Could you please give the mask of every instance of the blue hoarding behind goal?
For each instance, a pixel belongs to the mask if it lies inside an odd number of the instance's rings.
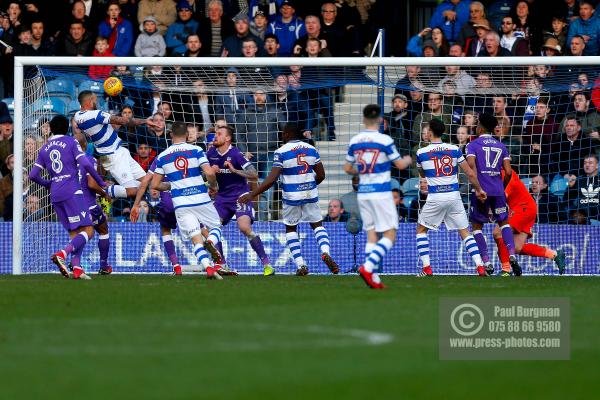
[[[149,272],[171,272],[171,266],[162,245],[159,226],[155,223],[110,223],[111,244],[109,262],[116,272],[140,273]],[[567,255],[567,273],[591,275],[600,275],[600,226],[541,225],[535,227],[532,242],[558,249],[564,249]],[[432,266],[436,274],[474,274],[474,268],[463,249],[458,233],[442,230],[437,232],[430,231]],[[43,273],[56,271],[48,256],[68,242],[67,235],[58,223],[40,223],[43,227],[28,227],[34,231],[39,228],[50,239],[33,243],[24,243],[23,273]],[[383,273],[414,274],[418,273],[415,240],[415,224],[400,224],[396,245],[384,260]],[[228,265],[242,273],[262,273],[260,262],[244,236],[239,232],[233,223],[223,229],[224,244]],[[292,273],[295,269],[285,245],[285,233],[283,224],[270,222],[256,222],[253,228],[261,237],[273,264],[279,273]],[[325,223],[330,235],[332,255],[339,263],[343,272],[348,271],[354,266],[354,237],[347,232],[343,223]],[[312,273],[328,273],[326,266],[321,261],[318,247],[311,230],[307,224],[301,224],[299,228],[303,253]],[[0,273],[12,273],[12,229],[10,223],[0,223]],[[520,256],[520,261],[525,274],[558,274],[551,260]],[[98,268],[99,259],[96,235],[86,247],[82,261],[84,268],[94,273]],[[197,265],[193,256],[190,243],[184,241],[175,233],[174,238],[178,255],[182,265]],[[33,268],[27,264],[28,254],[48,254],[47,266]],[[356,238],[357,260],[359,264],[363,261],[363,254],[366,237],[362,231]],[[491,227],[488,223],[486,235],[490,252],[495,246],[491,238]],[[495,264],[499,265],[495,251],[493,251]]]

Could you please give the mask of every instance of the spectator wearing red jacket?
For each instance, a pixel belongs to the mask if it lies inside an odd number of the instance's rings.
[[[96,40],[95,45],[95,49],[93,53],[93,57],[115,57],[109,50],[109,42],[107,38],[100,36]],[[98,80],[102,80],[107,78],[110,74],[114,67],[112,66],[90,66],[89,71],[89,76],[93,79]]]

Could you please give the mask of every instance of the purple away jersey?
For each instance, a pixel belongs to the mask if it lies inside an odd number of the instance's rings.
[[[174,213],[174,207],[172,197],[169,191],[160,191],[160,202],[158,206],[159,212],[159,216],[161,212],[165,214]],[[152,163],[148,171],[154,174],[156,168],[157,158],[155,158]],[[163,182],[169,182],[166,174],[163,179]]]
[[[106,216],[103,211],[101,207],[96,203],[96,194],[89,188],[88,183],[88,174],[84,170],[80,170],[81,178],[80,182],[85,204],[85,206],[89,209],[94,226],[100,225],[107,221]],[[97,160],[93,156],[89,155],[84,156],[95,169],[97,169]]]
[[[219,188],[217,195],[214,202],[215,207],[224,226],[230,221],[234,215],[238,218],[245,215],[254,221],[253,206],[252,202],[245,204],[238,204],[237,199],[243,194],[249,192],[249,188],[247,179],[231,172],[225,164],[229,160],[235,169],[242,170],[251,164],[244,156],[238,148],[231,146],[224,154],[220,154],[216,148],[212,147],[208,150],[207,155],[210,165],[217,165],[220,170],[216,175]]]
[[[71,137],[62,135],[57,135],[51,137],[45,145],[41,148],[36,161],[35,166],[41,169],[46,169],[50,177],[50,197],[59,220],[65,229],[72,231],[80,227],[92,225],[89,210],[87,209],[80,183],[78,159],[85,156],[76,140]]]
[[[81,187],[86,204],[86,207],[90,208],[97,206],[96,201],[96,194],[89,188],[88,183],[87,174],[85,171],[81,171]],[[95,158],[90,155],[84,155],[88,160],[95,170],[97,167],[97,162]]]
[[[510,158],[506,146],[488,134],[484,134],[467,144],[467,158],[471,157],[475,157],[475,161],[477,170],[477,176],[482,189],[486,192],[488,196],[504,196],[504,189],[501,172],[503,161]]]
[[[57,135],[51,137],[45,145],[40,150],[35,165],[42,169],[46,169],[50,176],[51,183],[50,194],[52,202],[59,202],[70,199],[75,193],[82,194],[79,178],[79,166],[77,160],[81,157],[85,156],[76,140],[71,137],[62,135]]]
[[[230,201],[235,202],[243,194],[249,192],[249,187],[246,178],[232,173],[225,164],[226,160],[230,162],[236,170],[242,170],[251,164],[244,156],[238,148],[231,146],[224,154],[220,154],[216,148],[212,147],[208,150],[207,155],[208,160],[211,166],[217,165],[220,169],[216,176],[219,188],[217,197],[224,201]]]

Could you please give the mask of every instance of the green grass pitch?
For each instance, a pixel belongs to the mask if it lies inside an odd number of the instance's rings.
[[[272,278],[244,276],[211,282],[200,276],[94,276],[92,281],[68,281],[56,275],[0,276],[0,399],[417,399],[597,399],[600,392],[600,279],[579,277],[536,277],[479,279],[475,277],[383,277],[389,288],[383,291],[368,290],[357,276],[276,276]],[[437,314],[439,296],[558,296],[571,298],[571,361],[440,361],[438,357]]]

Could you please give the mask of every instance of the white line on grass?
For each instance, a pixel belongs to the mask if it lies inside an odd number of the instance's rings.
[[[12,345],[5,349],[14,354],[24,355],[28,354],[35,355],[43,354],[58,356],[83,354],[92,355],[110,355],[117,356],[187,354],[192,353],[285,351],[302,349],[356,347],[361,346],[381,346],[395,341],[394,335],[384,332],[360,329],[317,325],[293,326],[259,322],[228,322],[204,320],[180,319],[153,321],[141,321],[121,319],[92,319],[86,318],[62,320],[58,321],[45,318],[40,319],[21,319],[9,321],[0,321],[0,326],[19,324],[27,325],[26,331],[38,333],[27,340],[28,346]],[[65,344],[64,339],[47,335],[47,330],[34,328],[37,324],[60,324],[62,329],[78,331],[85,342],[76,344]],[[100,344],[86,339],[85,330],[102,327],[105,334],[113,338],[109,341],[105,341]],[[119,332],[126,325],[140,331],[126,338],[111,335],[110,331]],[[175,335],[178,340],[168,341],[159,339],[156,334],[166,336],[165,331],[170,335]]]

